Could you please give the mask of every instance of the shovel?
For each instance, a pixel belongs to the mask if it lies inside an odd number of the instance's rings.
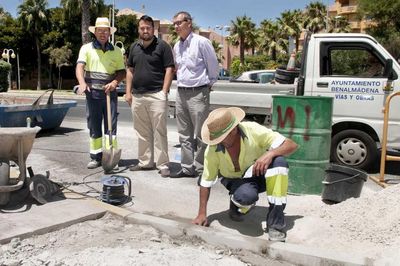
[[[108,150],[106,146],[103,150],[102,157],[102,166],[104,170],[105,173],[112,171],[113,169],[118,163],[120,159],[121,155],[121,149],[116,149],[113,147],[112,134],[111,112],[110,95],[109,91],[106,95],[107,118],[107,119],[109,134],[109,148]]]

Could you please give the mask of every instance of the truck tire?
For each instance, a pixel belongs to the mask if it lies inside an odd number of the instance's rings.
[[[276,73],[275,76],[276,83],[277,82],[281,84],[290,84],[294,83],[294,79],[291,78],[291,77],[279,74]]]
[[[378,154],[377,146],[375,142],[369,135],[362,131],[358,130],[348,129],[350,130],[344,130],[340,132],[333,136],[331,143],[331,161],[335,163],[364,170],[367,170],[372,167],[377,158]]]
[[[295,78],[299,76],[299,69],[291,70],[287,70],[284,68],[277,68],[276,71],[275,75],[275,79],[278,83],[285,84],[293,84],[295,79]]]

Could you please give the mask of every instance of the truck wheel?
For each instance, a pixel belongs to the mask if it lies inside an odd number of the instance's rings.
[[[335,163],[352,167],[365,170],[369,169],[376,160],[378,155],[378,153],[375,141],[367,134],[365,132],[358,130],[344,130],[333,136],[331,143],[331,161]]]

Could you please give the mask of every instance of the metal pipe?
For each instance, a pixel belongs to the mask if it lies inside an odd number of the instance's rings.
[[[8,61],[6,62],[10,64],[10,57],[13,58],[15,58],[15,53],[13,49],[9,49],[7,48],[3,50],[2,57]],[[11,90],[12,87],[11,82],[11,76],[12,68],[11,68],[8,74],[8,84],[9,82],[8,90]],[[10,54],[11,51],[11,56]]]
[[[112,27],[116,26],[115,25],[114,21],[115,23],[115,0],[113,0],[112,15]],[[112,44],[114,44],[114,32],[112,35]]]
[[[20,68],[19,59],[19,55],[17,52],[17,70],[18,84],[18,90],[20,90]]]
[[[326,14],[326,32],[329,32],[329,0],[327,1]]]

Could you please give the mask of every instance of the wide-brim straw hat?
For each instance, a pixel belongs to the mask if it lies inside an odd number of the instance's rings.
[[[110,29],[110,33],[112,34],[116,32],[117,28],[111,26],[108,18],[104,17],[99,17],[96,19],[95,26],[89,26],[88,30],[94,34],[96,28],[108,28]]]
[[[202,127],[201,134],[203,142],[210,145],[214,145],[218,144],[223,141],[230,132],[242,121],[245,116],[245,112],[241,108],[235,107],[230,107],[228,108],[220,108],[213,110],[205,121]]]

